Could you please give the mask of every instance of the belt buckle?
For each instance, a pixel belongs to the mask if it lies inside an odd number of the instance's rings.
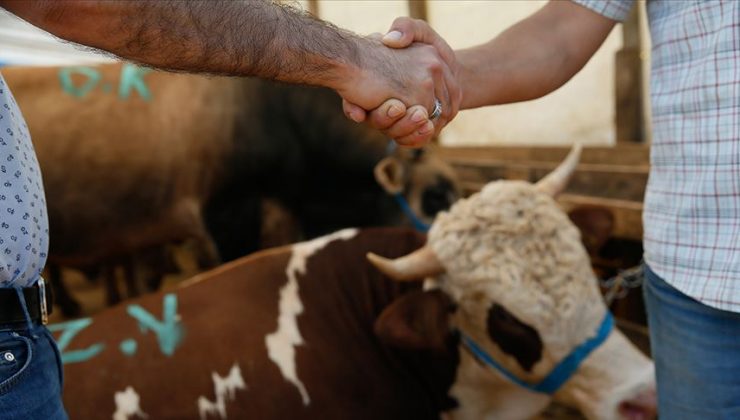
[[[47,301],[46,292],[45,281],[41,276],[37,283],[39,290],[39,299],[40,305],[41,321],[42,325],[48,325],[48,316]]]

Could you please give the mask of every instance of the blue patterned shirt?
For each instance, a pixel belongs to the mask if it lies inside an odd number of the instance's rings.
[[[651,167],[643,214],[645,259],[655,272],[680,291],[708,305],[729,311],[740,312],[740,1],[648,0],[646,4],[652,40],[651,101],[653,120],[653,141],[651,147]],[[573,0],[604,16],[618,21],[627,18],[634,0]]]
[[[35,283],[43,270],[48,250],[48,224],[43,186],[38,162],[30,138],[28,128],[14,99],[3,78],[0,74],[0,287],[27,287]]]

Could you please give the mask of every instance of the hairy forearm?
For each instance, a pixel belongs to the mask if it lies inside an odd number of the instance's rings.
[[[121,57],[163,69],[220,74],[255,76],[295,83],[306,83],[338,88],[349,73],[360,66],[362,58],[360,50],[367,41],[296,10],[264,0],[224,1],[220,0],[200,1],[167,0],[147,1],[82,1],[60,0],[32,1],[0,1],[0,5],[32,23],[64,39],[106,51]]]
[[[559,88],[581,69],[603,42],[615,23],[580,6],[567,2],[551,2],[535,14],[513,26],[488,43],[468,49],[456,51],[456,55],[461,67],[461,82],[463,93],[462,109],[529,100],[543,96]]]

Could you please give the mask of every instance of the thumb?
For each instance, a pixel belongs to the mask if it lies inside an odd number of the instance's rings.
[[[414,42],[415,29],[413,19],[406,17],[400,17],[395,20],[391,26],[389,32],[385,34],[382,39],[383,44],[392,48],[406,48]]]

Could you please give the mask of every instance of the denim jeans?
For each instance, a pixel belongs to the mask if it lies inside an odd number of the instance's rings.
[[[652,351],[656,367],[659,415],[661,419],[740,419],[740,314],[716,309],[703,304],[685,295],[668,284],[647,267],[643,291],[647,308]]]
[[[0,324],[0,419],[49,420],[61,420],[68,419],[61,401],[62,381],[62,366],[58,349],[52,336],[44,326],[27,322],[22,324],[6,325]]]

